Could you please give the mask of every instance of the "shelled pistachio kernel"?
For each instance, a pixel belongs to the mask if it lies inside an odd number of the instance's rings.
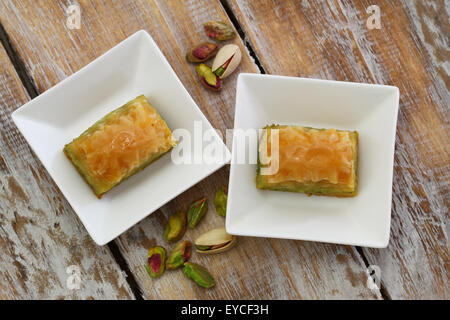
[[[217,45],[209,42],[204,42],[190,49],[186,56],[187,61],[195,63],[202,62],[203,62],[211,58],[216,54],[217,50]]]
[[[232,27],[228,24],[224,22],[220,21],[209,21],[204,24],[204,29],[209,38],[222,41],[231,39],[235,37],[236,33]]]
[[[198,264],[190,262],[186,262],[184,265],[184,274],[195,282],[200,286],[206,288],[210,288],[215,285],[215,283],[214,279],[211,274],[210,274],[206,268]]]
[[[146,266],[147,271],[152,278],[156,278],[161,276],[164,272],[166,255],[166,252],[164,248],[160,246],[155,246],[148,251]]]
[[[187,216],[188,226],[189,228],[193,228],[199,223],[206,213],[208,209],[208,203],[206,197],[201,199],[193,202],[190,206],[188,210]]]
[[[190,241],[182,241],[175,245],[169,254],[169,255],[166,261],[166,267],[168,270],[173,269],[175,269],[181,266],[190,259],[192,244]]]
[[[186,213],[184,212],[176,212],[170,216],[167,224],[165,228],[164,235],[165,240],[170,243],[175,242],[181,239],[184,234],[186,230]]]
[[[201,64],[196,67],[196,72],[199,79],[202,84],[207,88],[214,91],[220,91],[222,87],[222,82],[220,78],[215,74],[212,71],[210,67],[205,64]]]
[[[227,200],[227,191],[226,187],[223,186],[219,188],[215,195],[214,203],[215,203],[216,212],[220,215],[224,217],[226,216]]]

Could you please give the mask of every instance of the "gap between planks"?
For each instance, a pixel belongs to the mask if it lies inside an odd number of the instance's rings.
[[[20,79],[22,84],[25,88],[30,98],[32,99],[39,95],[35,85],[31,78],[28,74],[26,70],[25,66],[22,60],[13,46],[7,33],[2,24],[0,22],[0,40],[12,64]]]
[[[27,72],[25,65],[12,44],[9,36],[1,23],[0,24],[0,41],[4,48],[13,66],[19,77],[21,82],[31,99],[38,97],[39,93],[34,82]],[[143,300],[142,292],[138,285],[134,276],[131,272],[115,241],[111,241],[107,245],[115,261],[124,274],[126,275],[125,278],[134,295],[137,300]]]
[[[253,60],[253,61],[257,66],[261,74],[266,74],[266,73],[265,69],[255,51],[249,39],[246,35],[243,28],[242,28],[240,24],[226,0],[219,0],[219,1],[231,22],[238,33],[244,44],[247,49],[248,53]]]

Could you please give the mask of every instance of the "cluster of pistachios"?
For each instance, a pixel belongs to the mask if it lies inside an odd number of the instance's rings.
[[[149,274],[152,278],[157,278],[161,276],[165,270],[174,270],[184,265],[184,274],[202,287],[209,288],[215,285],[214,279],[205,267],[189,261],[192,249],[192,243],[186,240],[176,243],[166,258],[166,250],[160,246],[156,246],[150,249],[148,253],[146,267]],[[169,243],[173,243],[181,240],[186,231],[187,227],[191,229],[195,228],[203,218],[208,210],[208,204],[206,196],[192,203],[186,212],[177,212],[171,215],[164,230],[164,239]],[[195,241],[195,248],[198,253],[207,254],[221,253],[231,248],[236,242],[236,237],[229,235],[223,227],[211,230],[199,236]],[[225,187],[222,187],[216,192],[214,202],[216,211],[220,216],[225,216],[227,199]]]
[[[220,91],[222,87],[222,80],[231,74],[238,66],[241,60],[242,55],[238,46],[234,44],[228,44],[224,46],[217,51],[218,47],[216,44],[208,42],[205,42],[193,47],[186,55],[187,62],[202,63],[196,67],[196,73],[201,83],[207,88],[214,91]],[[236,33],[230,25],[220,21],[210,21],[204,24],[204,28],[207,35],[211,38],[215,40],[223,41],[231,39],[235,37]],[[203,63],[216,55],[212,67],[211,67]]]

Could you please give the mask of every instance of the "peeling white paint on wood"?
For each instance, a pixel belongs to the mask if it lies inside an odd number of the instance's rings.
[[[13,123],[10,114],[29,99],[2,46],[0,52],[0,228],[0,299],[126,299],[134,297],[123,274],[107,247],[99,247],[94,244],[68,204],[62,196],[41,164],[36,159]],[[67,282],[71,274],[67,273],[67,268],[72,265],[80,269],[80,288],[75,290],[68,287]]]

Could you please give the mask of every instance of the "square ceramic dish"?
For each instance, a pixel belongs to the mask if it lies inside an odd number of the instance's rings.
[[[230,154],[222,140],[194,102],[149,34],[140,30],[80,70],[15,111],[12,116],[15,123],[73,208],[91,236],[97,244],[102,245],[110,241],[175,197],[212,173],[229,161]],[[215,148],[222,151],[216,158],[200,164],[174,162],[169,152],[146,168],[114,188],[100,199],[96,197],[90,188],[63,153],[64,146],[105,115],[141,94],[145,95],[153,106],[167,123],[171,130],[183,129],[185,133],[193,135],[195,130],[201,134],[208,132],[208,143],[193,149],[192,156],[201,159],[205,148]],[[171,151],[179,152],[180,144]]]
[[[390,86],[331,81],[278,76],[249,74],[239,74],[237,90],[232,158],[229,183],[226,228],[230,234],[252,236],[294,239],[374,247],[386,247],[389,240],[394,150],[399,97],[398,88]],[[358,195],[353,198],[344,198],[320,196],[309,196],[305,194],[256,189],[255,182],[257,164],[253,162],[257,155],[257,140],[249,134],[243,139],[237,136],[243,132],[249,133],[270,124],[295,125],[318,128],[332,128],[344,130],[356,130],[359,134],[359,160]],[[246,164],[239,164],[237,159],[243,156],[245,152]],[[237,141],[244,141],[243,152]]]

